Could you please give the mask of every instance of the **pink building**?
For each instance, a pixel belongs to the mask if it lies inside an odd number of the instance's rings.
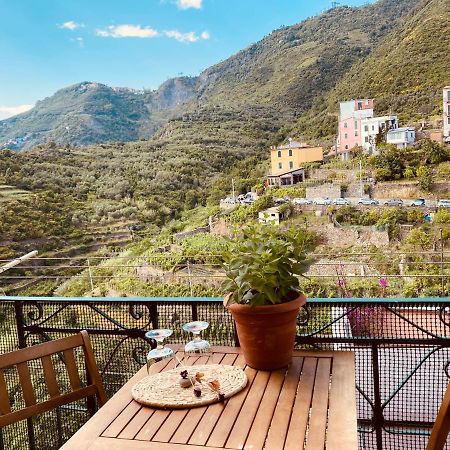
[[[450,143],[450,86],[446,86],[443,90],[443,131],[444,141]]]
[[[360,99],[354,100],[340,102],[339,126],[337,144],[337,153],[342,155],[344,159],[348,158],[350,150],[354,147],[363,145],[362,138],[362,131],[361,121],[368,118],[372,118],[374,114],[373,105],[374,99]]]

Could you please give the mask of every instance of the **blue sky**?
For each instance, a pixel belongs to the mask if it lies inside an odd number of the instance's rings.
[[[0,0],[0,54],[3,62],[0,71],[0,119],[24,110],[37,101],[68,85],[82,81],[95,81],[114,86],[125,86],[137,88],[155,88],[169,77],[180,75],[196,75],[209,66],[226,58],[282,25],[291,25],[331,7],[331,0]],[[368,0],[345,0],[346,5],[361,5]]]

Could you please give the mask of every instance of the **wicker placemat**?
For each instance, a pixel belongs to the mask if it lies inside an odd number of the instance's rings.
[[[201,406],[211,404],[219,401],[217,394],[210,390],[206,385],[207,382],[215,379],[220,382],[220,392],[224,394],[225,398],[229,398],[245,388],[247,384],[247,377],[245,373],[241,368],[228,365],[211,364],[207,365],[189,366],[185,368],[190,376],[194,376],[198,371],[204,374],[201,397],[195,397],[192,387],[183,388],[179,385],[180,373],[184,368],[180,367],[147,376],[137,383],[132,389],[132,396],[138,402],[147,406],[159,408],[187,408]]]

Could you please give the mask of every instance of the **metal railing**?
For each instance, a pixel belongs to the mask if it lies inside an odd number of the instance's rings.
[[[449,380],[450,352],[450,300],[446,298],[386,299],[315,298],[308,300],[307,306],[300,311],[296,347],[355,351],[359,440],[361,449],[425,449],[429,433]],[[95,356],[109,396],[117,391],[144,363],[149,344],[143,335],[148,328],[165,327],[174,328],[170,343],[183,343],[191,338],[181,330],[181,323],[202,318],[211,324],[206,335],[213,345],[238,345],[232,318],[222,305],[222,298],[186,298],[174,297],[146,298],[138,297],[122,298],[0,297],[0,353],[61,337],[87,329],[91,335]],[[27,421],[6,427],[0,431],[0,449],[56,449],[76,431],[89,417],[85,403],[80,401]],[[18,384],[17,373],[11,371],[6,373],[11,402],[16,409],[23,401]],[[44,399],[47,394],[41,368],[33,363],[30,368],[38,397]],[[69,380],[62,364],[56,374],[63,386]]]

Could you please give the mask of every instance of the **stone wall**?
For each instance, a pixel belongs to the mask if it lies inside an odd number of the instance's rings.
[[[381,231],[375,230],[371,227],[335,227],[332,223],[318,227],[314,229],[323,235],[327,245],[334,247],[347,247],[351,245],[368,245],[373,244],[377,246],[377,247],[389,245],[389,237],[387,231]]]
[[[443,198],[449,195],[450,189],[450,183],[444,182],[437,182],[433,184],[433,190],[432,194],[425,194],[418,186],[416,181],[406,181],[401,183],[383,182],[378,182],[374,187],[373,185],[372,194],[373,198],[378,198],[382,199],[389,198],[400,198],[405,199],[409,198],[411,199],[424,197],[431,198],[429,197],[439,198]]]
[[[341,198],[341,184],[323,184],[325,185],[314,186],[306,188],[306,198],[326,198],[324,197],[333,198]]]

